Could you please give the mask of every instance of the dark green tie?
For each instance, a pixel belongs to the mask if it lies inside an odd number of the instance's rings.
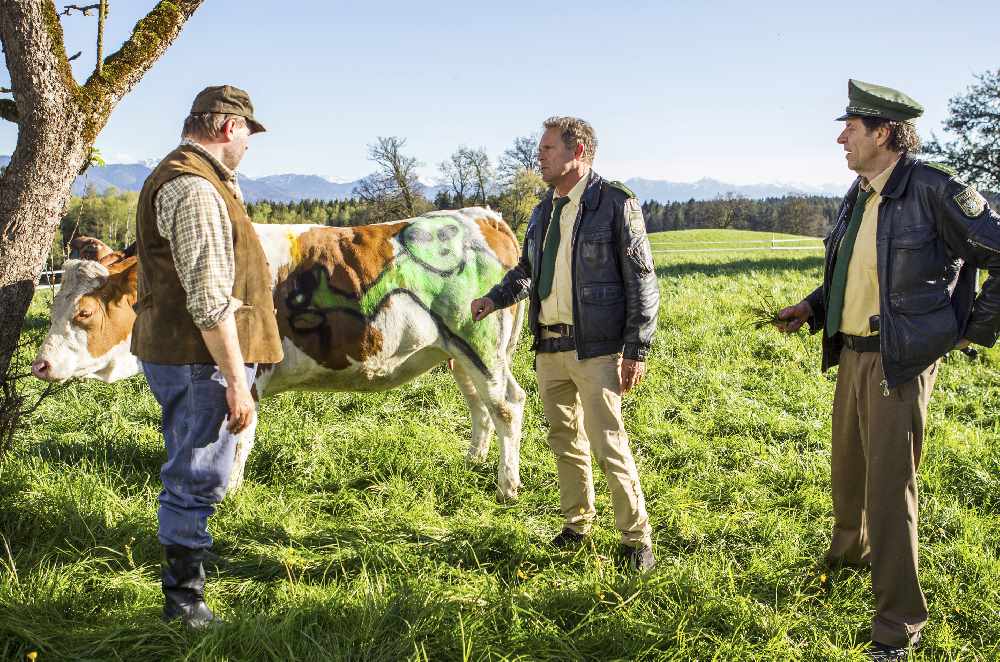
[[[560,222],[562,210],[569,201],[569,196],[555,198],[552,215],[548,228],[543,250],[538,286],[539,300],[545,299],[551,294],[554,278],[556,258],[561,237]]]
[[[834,336],[840,329],[845,292],[847,280],[848,269],[854,246],[863,217],[866,202],[872,192],[861,187],[846,231],[838,250],[827,303],[826,333],[828,337]]]

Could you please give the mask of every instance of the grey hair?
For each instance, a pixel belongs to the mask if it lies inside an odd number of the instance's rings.
[[[181,137],[199,139],[215,139],[220,135],[225,122],[231,119],[237,119],[245,123],[245,118],[237,115],[207,112],[209,113],[191,113],[184,120]]]
[[[544,129],[559,129],[564,143],[569,150],[575,151],[578,144],[582,144],[585,148],[581,158],[591,164],[595,156],[598,143],[594,129],[588,122],[580,118],[565,116],[553,116],[543,122]]]

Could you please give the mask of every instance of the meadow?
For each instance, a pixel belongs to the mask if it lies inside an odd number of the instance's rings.
[[[819,283],[822,266],[819,251],[769,251],[656,254],[662,298],[658,332],[645,382],[625,399],[625,418],[643,481],[659,566],[643,578],[621,568],[606,485],[597,470],[598,520],[590,543],[578,552],[558,552],[546,543],[560,528],[556,480],[526,339],[517,352],[515,373],[529,395],[521,460],[523,487],[517,503],[500,505],[494,499],[496,446],[483,467],[463,463],[470,425],[464,402],[444,365],[396,391],[379,394],[284,394],[262,402],[256,443],[242,490],[227,498],[210,524],[219,558],[209,571],[208,603],[228,624],[203,633],[162,623],[155,507],[164,452],[158,429],[159,410],[141,377],[110,385],[89,381],[74,384],[42,403],[0,463],[0,659],[120,660],[863,660],[873,608],[869,573],[855,569],[828,571],[820,564],[832,523],[829,489],[830,413],[835,372],[821,374],[819,336],[788,336],[751,326],[745,308],[763,293],[793,304]],[[1000,350],[984,350],[974,362],[955,352],[944,362],[931,405],[920,476],[921,579],[930,605],[930,622],[915,660],[987,660],[1000,658]],[[724,231],[685,231],[652,235],[654,249],[697,241],[768,239],[773,235]],[[38,336],[47,326],[47,292],[37,295],[24,333]]]

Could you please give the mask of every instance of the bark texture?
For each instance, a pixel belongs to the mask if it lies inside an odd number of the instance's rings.
[[[18,140],[10,162],[0,180],[0,374],[3,374],[18,341],[23,321],[75,178],[88,159],[93,142],[119,101],[130,91],[179,34],[186,21],[203,0],[161,1],[137,24],[128,40],[81,86],[75,82],[66,54],[61,26],[52,0],[0,0],[0,32],[14,99],[0,106],[0,117],[18,123]]]

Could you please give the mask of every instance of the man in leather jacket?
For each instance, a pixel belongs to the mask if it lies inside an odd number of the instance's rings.
[[[831,460],[834,524],[827,564],[870,565],[877,605],[872,627],[873,659],[901,659],[918,640],[929,613],[918,579],[917,480],[927,407],[941,357],[953,348],[963,348],[972,342],[989,347],[996,342],[1000,328],[1000,283],[995,275],[1000,267],[1000,219],[979,193],[944,166],[922,162],[909,154],[920,146],[913,121],[923,113],[920,104],[896,90],[851,79],[845,127],[837,141],[844,146],[848,167],[859,175],[841,205],[835,226],[826,240],[824,284],[798,304],[780,311],[781,329],[792,333],[808,322],[813,333],[823,331],[823,369],[840,364],[833,407]],[[976,268],[991,271],[980,294],[976,296]]]
[[[472,317],[478,322],[494,311],[529,297],[529,322],[534,338],[539,389],[550,428],[547,440],[556,457],[564,528],[552,542],[559,548],[576,546],[584,539],[596,514],[590,455],[592,450],[606,476],[626,558],[632,567],[645,572],[655,564],[644,498],[621,415],[621,395],[640,382],[655,329],[659,303],[659,292],[641,208],[633,193],[619,183],[606,181],[590,169],[597,143],[591,125],[576,118],[558,117],[548,119],[538,148],[542,178],[553,187],[534,210],[528,226],[521,260],[487,295],[472,302]]]

